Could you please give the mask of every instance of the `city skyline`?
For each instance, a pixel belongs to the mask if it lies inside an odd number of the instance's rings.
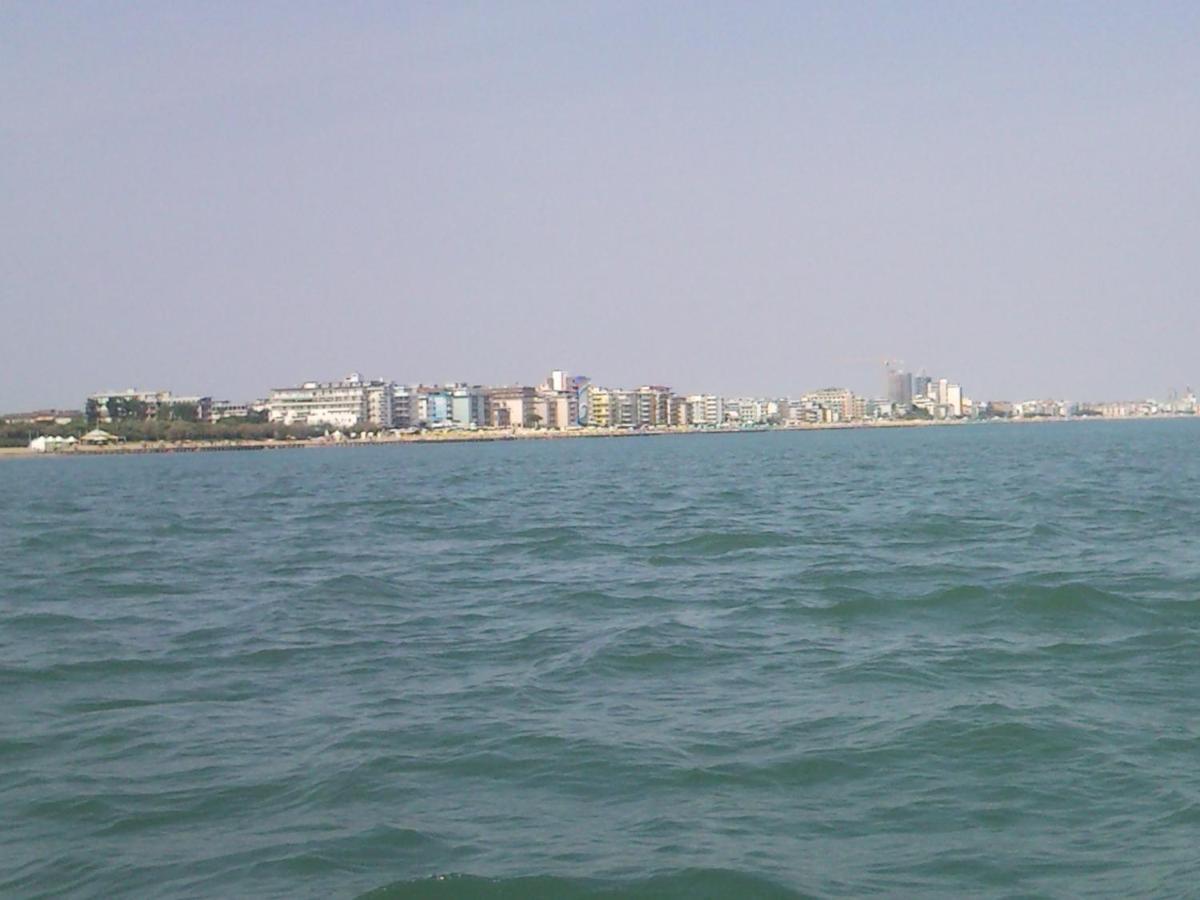
[[[925,391],[920,384],[948,380],[936,372],[931,375],[928,367],[908,367],[900,360],[881,360],[876,388],[863,390],[849,384],[830,381],[816,382],[800,389],[736,392],[713,390],[706,386],[675,387],[669,379],[650,378],[626,382],[571,371],[570,375],[595,386],[621,390],[650,385],[662,386],[680,396],[703,395],[732,399],[780,399],[805,397],[824,390],[846,390],[865,400],[885,400],[902,404]],[[1186,381],[1159,392],[1113,396],[1094,394],[1071,396],[1046,392],[1023,395],[987,396],[972,391],[970,399],[976,404],[1051,401],[1082,403],[1113,403],[1170,402],[1193,393],[1192,382]],[[207,385],[191,391],[181,391],[161,385],[133,384],[118,387],[111,385],[86,392],[86,396],[166,393],[193,400],[202,397],[241,406],[265,400],[273,392],[288,389],[288,380],[275,379],[271,386],[237,394],[210,389]],[[549,380],[531,382],[528,378],[504,382],[458,378],[409,380],[368,372],[360,367],[343,377],[388,383],[398,388],[429,389],[460,387],[488,388],[527,387],[549,384]],[[81,408],[77,397],[75,402],[0,406],[0,416],[43,410],[77,410]],[[341,377],[322,376],[297,379],[289,382],[294,385],[345,380]],[[961,381],[953,381],[950,385],[966,399],[969,393]],[[898,397],[895,378],[903,376],[908,387]],[[554,375],[566,375],[568,370],[548,370]]]
[[[1143,397],[1057,397],[1047,394],[1008,398],[971,396],[961,382],[921,368],[911,369],[900,360],[883,360],[881,390],[863,391],[831,383],[803,390],[737,394],[692,388],[676,389],[661,379],[647,379],[630,385],[556,368],[540,381],[524,380],[500,384],[459,379],[409,381],[382,376],[370,377],[356,371],[337,379],[308,378],[284,387],[282,381],[267,389],[232,399],[212,390],[183,393],[169,389],[132,386],[89,393],[83,409],[88,421],[107,420],[104,408],[108,402],[129,403],[148,408],[151,419],[158,408],[181,404],[195,407],[192,418],[214,422],[226,416],[243,417],[256,408],[265,411],[279,396],[311,394],[312,390],[347,388],[358,394],[370,386],[374,391],[371,414],[363,419],[390,427],[393,404],[403,404],[405,426],[410,414],[408,399],[441,397],[446,410],[429,420],[481,424],[487,397],[515,391],[515,396],[566,395],[582,398],[587,390],[629,395],[650,390],[678,400],[715,402],[721,404],[819,401],[822,395],[833,396],[835,407],[851,397],[861,404],[857,417],[863,417],[869,407],[875,411],[866,417],[890,417],[915,407],[930,410],[940,405],[939,416],[976,418],[982,410],[1025,408],[1052,415],[1069,415],[1069,410],[1108,407],[1111,415],[1119,407],[1178,410],[1181,402],[1190,413],[1196,408],[1195,393],[1190,385]],[[0,416],[73,410],[71,404],[0,411]],[[449,412],[450,397],[466,391],[473,397],[468,406],[461,406],[458,416]],[[576,423],[577,416],[564,410],[554,417],[561,424]],[[381,405],[389,411],[386,416],[380,413]],[[311,399],[300,398],[303,406]]]

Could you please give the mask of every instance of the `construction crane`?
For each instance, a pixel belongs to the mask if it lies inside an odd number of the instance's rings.
[[[838,365],[851,365],[874,364],[879,362],[880,357],[841,357],[836,360]],[[904,363],[903,360],[883,358],[882,362],[885,368],[894,365],[903,367]]]

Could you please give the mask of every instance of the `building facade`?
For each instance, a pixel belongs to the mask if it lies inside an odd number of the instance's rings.
[[[212,414],[212,398],[205,396],[178,396],[169,391],[143,391],[130,389],[120,392],[107,392],[90,395],[85,402],[85,417],[91,423],[110,423],[123,420],[142,421],[150,419],[181,419],[193,421],[210,421]]]
[[[487,408],[486,393],[482,387],[460,385],[453,388],[450,393],[450,420],[456,428],[473,428],[486,424]]]
[[[339,428],[348,428],[364,424],[391,427],[394,420],[394,389],[391,383],[382,381],[365,381],[355,373],[340,381],[330,382],[307,382],[297,387],[272,389],[268,402],[268,421],[289,425],[329,426]]]
[[[686,402],[687,406],[689,423],[696,426],[716,427],[725,423],[725,417],[724,400],[720,396],[709,394],[688,395]]]
[[[913,378],[909,372],[902,370],[889,370],[887,374],[887,400],[894,405],[906,406],[911,404],[913,395]]]
[[[431,388],[423,392],[423,406],[421,419],[427,426],[444,426],[450,424],[452,419],[452,397],[451,390]]]
[[[208,421],[215,422],[228,418],[246,419],[251,415],[252,405],[247,402],[238,402],[226,400],[214,400],[211,404],[209,417]]]
[[[689,416],[689,408],[687,398],[682,396],[672,396],[670,402],[670,425],[678,427],[686,426],[691,424]]]
[[[392,427],[399,428],[414,428],[420,423],[418,404],[419,395],[417,389],[410,386],[397,386],[393,388]]]
[[[606,428],[612,426],[612,392],[607,389],[592,385],[588,385],[585,390],[586,398],[586,424],[591,427]]]
[[[578,410],[576,397],[571,391],[540,391],[535,402],[535,419],[539,427],[562,430],[563,429],[578,427]]]
[[[533,427],[536,422],[536,391],[533,387],[519,386],[488,388],[486,395],[486,412],[487,424],[493,427]]]
[[[866,413],[865,399],[857,397],[848,389],[830,387],[806,394],[802,399],[825,411],[828,415],[822,415],[821,421],[826,422],[851,421],[864,418]]]
[[[641,427],[664,427],[670,425],[670,415],[672,394],[670,388],[663,386],[647,385],[639,388],[636,392],[636,426]]]

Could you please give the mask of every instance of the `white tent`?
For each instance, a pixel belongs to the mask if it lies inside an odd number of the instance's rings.
[[[36,452],[50,452],[72,446],[78,441],[72,436],[65,437],[55,436],[39,436],[30,441],[29,448]]]

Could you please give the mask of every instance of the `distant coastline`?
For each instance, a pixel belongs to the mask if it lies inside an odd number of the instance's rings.
[[[866,397],[844,387],[824,387],[795,396],[727,396],[710,393],[679,393],[662,384],[643,384],[635,388],[602,386],[589,377],[554,368],[540,384],[483,385],[458,381],[439,384],[403,384],[384,378],[364,378],[355,371],[335,381],[311,381],[271,389],[265,398],[243,401],[215,399],[212,395],[132,388],[89,394],[81,409],[39,409],[0,416],[0,447],[26,447],[34,453],[117,454],[270,449],[350,444],[441,443],[544,439],[740,433],[745,431],[904,427],[1002,420],[1169,417],[1200,414],[1200,402],[1189,386],[1182,395],[1171,389],[1166,400],[1079,402],[1056,399],[975,402],[954,379],[910,372],[895,360],[884,360],[886,396]],[[6,450],[0,456],[9,458],[28,454]]]
[[[762,426],[738,428],[697,428],[676,426],[638,429],[586,428],[560,430],[538,429],[442,429],[395,435],[368,434],[364,437],[321,437],[288,439],[232,440],[137,441],[99,446],[80,446],[48,452],[40,452],[27,447],[0,447],[0,459],[90,457],[205,452],[236,452],[403,445],[426,445],[523,441],[680,436],[709,436],[793,432],[813,432],[910,428],[976,427],[995,424],[1014,425],[1057,423],[1149,421],[1200,418],[1184,414],[1153,416],[1117,417],[1042,417],[980,420],[889,420]]]

